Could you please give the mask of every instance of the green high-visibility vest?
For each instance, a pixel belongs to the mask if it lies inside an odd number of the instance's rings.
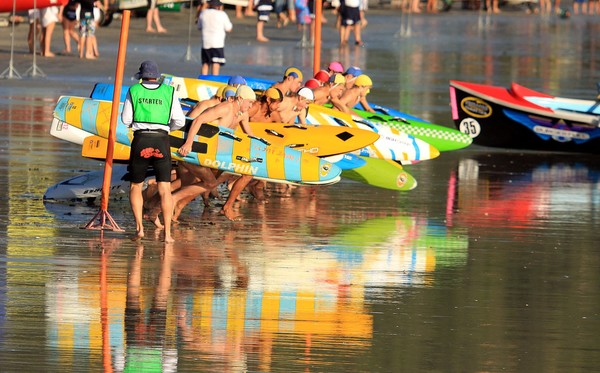
[[[136,84],[130,87],[129,92],[132,100],[133,110],[133,121],[136,122],[165,125],[169,125],[171,109],[173,102],[174,92],[174,88],[167,85],[161,84],[154,88],[147,88],[140,84]]]

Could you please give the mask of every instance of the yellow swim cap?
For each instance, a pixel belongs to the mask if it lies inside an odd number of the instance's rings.
[[[301,80],[303,80],[303,75],[301,71],[298,68],[294,67],[290,67],[286,69],[284,73],[284,77],[292,76]]]
[[[273,100],[280,101],[283,99],[283,95],[281,91],[277,88],[270,87],[265,92],[264,90],[263,96],[268,97]]]
[[[354,84],[357,86],[361,86],[365,87],[366,86],[372,86],[373,84],[371,78],[364,74],[361,75],[356,78],[356,79]]]
[[[227,86],[223,85],[218,88],[214,96],[218,97],[219,98],[223,98],[223,93],[226,87]]]
[[[346,83],[346,79],[343,75],[339,73],[332,74],[329,80],[329,83],[336,84],[344,84]]]

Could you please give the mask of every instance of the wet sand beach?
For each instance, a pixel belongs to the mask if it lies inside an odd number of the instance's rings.
[[[160,233],[148,225],[147,238],[137,243],[127,239],[134,226],[126,194],[117,195],[109,201],[109,213],[127,233],[81,229],[99,210],[98,200],[91,207],[82,202],[46,203],[41,199],[48,186],[86,170],[102,170],[103,163],[80,157],[80,148],[49,136],[53,107],[60,95],[88,96],[95,82],[113,82],[120,22],[116,20],[108,27],[97,30],[100,58],[87,61],[73,56],[37,57],[37,64],[47,77],[25,76],[33,57],[26,51],[27,24],[16,26],[14,66],[24,79],[0,79],[0,116],[4,129],[0,139],[0,288],[0,371],[326,372],[594,372],[600,363],[597,336],[600,331],[600,285],[598,231],[600,219],[600,158],[595,155],[533,152],[472,146],[406,168],[420,183],[412,192],[394,192],[347,180],[315,190],[296,188],[291,198],[273,193],[264,204],[247,197],[236,206],[244,220],[231,223],[218,214],[221,201],[206,209],[196,200],[186,208],[173,232],[176,242],[165,246]],[[441,14],[402,15],[397,9],[370,9],[363,47],[340,48],[330,12],[323,36],[323,62],[334,60],[364,68],[375,82],[369,101],[394,107],[442,125],[452,126],[447,81],[454,79],[507,86],[513,81],[551,94],[577,98],[594,98],[600,47],[598,18],[583,16],[566,19],[526,14],[518,9],[505,9],[499,16],[459,10]],[[278,79],[287,65],[298,65],[308,76],[313,68],[310,51],[297,46],[301,35],[292,25],[276,30],[274,18],[265,31],[270,43],[255,42],[255,17],[238,20],[229,12],[235,28],[226,43],[227,64],[221,72]],[[189,16],[187,8],[178,13],[160,12],[168,34],[146,34],[144,18],[131,19],[125,78],[128,85],[141,60],[155,59],[164,73],[195,77],[199,72],[199,34],[191,29],[191,61],[186,61]],[[10,38],[0,38],[0,69],[9,67]],[[61,28],[57,25],[52,50],[62,50]]]

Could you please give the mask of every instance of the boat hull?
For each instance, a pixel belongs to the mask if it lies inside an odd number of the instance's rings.
[[[589,115],[556,112],[549,108],[536,105],[512,93],[511,89],[454,81],[450,81],[450,92],[453,120],[458,130],[471,136],[475,144],[484,146],[521,149],[565,152],[600,153],[600,129],[597,125],[597,117]]]

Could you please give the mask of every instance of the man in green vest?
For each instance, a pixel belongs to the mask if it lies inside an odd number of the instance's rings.
[[[154,169],[160,197],[164,224],[165,242],[174,242],[171,232],[171,223],[173,211],[173,205],[171,191],[171,156],[169,140],[169,131],[181,128],[185,125],[185,116],[172,87],[158,82],[160,75],[157,64],[153,61],[143,61],[135,78],[142,81],[130,87],[125,100],[121,117],[124,124],[133,129],[133,136],[129,166],[130,180],[130,202],[136,225],[136,232],[135,239],[140,239],[144,237],[143,217],[143,204],[142,187],[150,165]]]

